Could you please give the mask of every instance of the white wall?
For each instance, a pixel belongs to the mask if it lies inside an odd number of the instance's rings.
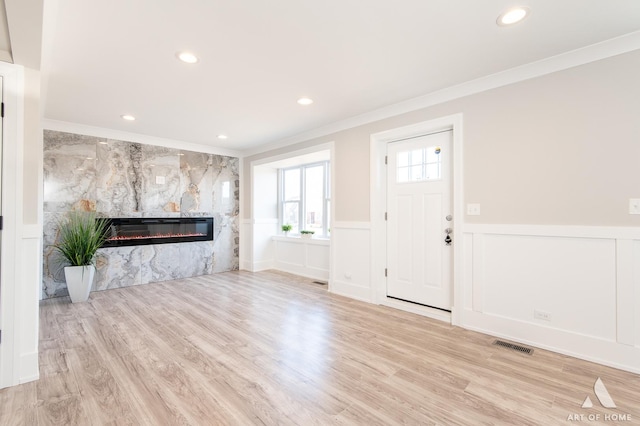
[[[258,271],[274,268],[275,250],[272,237],[278,233],[278,169],[265,165],[252,166],[251,167],[252,193],[252,201],[255,207],[253,220],[243,222],[243,243],[250,247],[243,252],[250,255],[250,259],[241,259],[240,263],[243,270]]]
[[[640,85],[636,82],[640,66],[640,49],[630,52],[495,88],[337,132],[289,147],[245,157],[246,164],[268,157],[321,144],[329,140],[335,141],[335,180],[339,183],[333,196],[336,221],[371,222],[369,185],[370,181],[369,143],[371,134],[455,114],[464,115],[464,169],[465,203],[480,203],[482,214],[478,216],[466,216],[465,220],[471,223],[614,226],[640,226],[640,215],[628,215],[628,198],[640,198],[640,190],[636,184],[640,179],[640,168],[636,164],[640,154],[637,136],[640,132]],[[247,202],[243,217],[251,218],[251,205]],[[519,74],[528,74],[523,68]]]
[[[583,57],[579,65],[545,73],[540,71],[540,64],[517,70],[518,75],[504,85],[457,98],[438,93],[446,101],[344,130],[245,158],[248,163],[302,149],[311,149],[329,140],[335,141],[334,175],[336,184],[332,230],[330,291],[378,304],[385,293],[374,284],[384,273],[384,263],[373,259],[368,251],[378,243],[374,225],[379,211],[370,208],[373,163],[369,162],[371,135],[385,131],[458,114],[463,117],[463,192],[454,194],[462,203],[481,203],[481,216],[458,215],[456,225],[456,300],[452,319],[456,325],[640,373],[640,242],[640,215],[628,215],[629,198],[639,198],[640,120],[640,88],[636,76],[640,68],[640,49],[617,55],[613,48],[611,58],[583,61],[588,52],[576,52]],[[533,310],[550,313],[550,322],[533,318]],[[574,58],[554,58],[555,62],[571,62]],[[251,205],[243,213],[250,217]]]

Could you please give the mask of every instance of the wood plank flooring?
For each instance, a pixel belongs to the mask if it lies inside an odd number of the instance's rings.
[[[394,309],[367,304],[327,293],[325,287],[292,275],[271,271],[258,273],[234,272],[92,293],[89,303],[71,305],[67,297],[45,301],[41,304],[40,353],[40,380],[0,391],[0,425],[361,425],[468,425],[491,424],[544,425],[567,424],[640,424],[640,376],[538,349],[531,357],[491,345],[495,338]],[[618,408],[601,408],[592,388],[597,377],[601,377]],[[587,395],[593,400],[594,409],[580,408]]]

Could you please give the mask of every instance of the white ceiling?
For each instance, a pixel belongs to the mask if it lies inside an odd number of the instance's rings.
[[[431,92],[639,30],[640,26],[640,0],[527,0],[523,2],[503,0],[404,0],[398,3],[386,0],[273,0],[181,0],[113,0],[107,1],[59,0],[56,10],[45,10],[45,35],[42,67],[48,88],[45,107],[45,118],[237,150],[249,149]],[[507,28],[495,25],[499,13],[516,4],[528,6],[533,13],[519,25]],[[201,61],[192,66],[179,62],[174,55],[183,49],[195,52]],[[311,106],[301,107],[295,101],[303,95],[316,100]],[[126,123],[119,116],[132,113],[138,120]],[[230,136],[225,142],[215,138],[220,132]]]

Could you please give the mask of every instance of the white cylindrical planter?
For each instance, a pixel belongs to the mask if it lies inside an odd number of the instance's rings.
[[[95,267],[92,265],[88,265],[84,266],[68,266],[64,268],[65,276],[67,287],[72,303],[84,302],[87,301],[91,290],[95,274]]]

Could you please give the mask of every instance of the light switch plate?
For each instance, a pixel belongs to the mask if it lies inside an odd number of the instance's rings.
[[[629,199],[629,214],[640,214],[640,199]]]
[[[467,204],[467,215],[480,215],[480,204]]]
[[[165,176],[156,176],[156,184],[162,185],[165,184]]]

